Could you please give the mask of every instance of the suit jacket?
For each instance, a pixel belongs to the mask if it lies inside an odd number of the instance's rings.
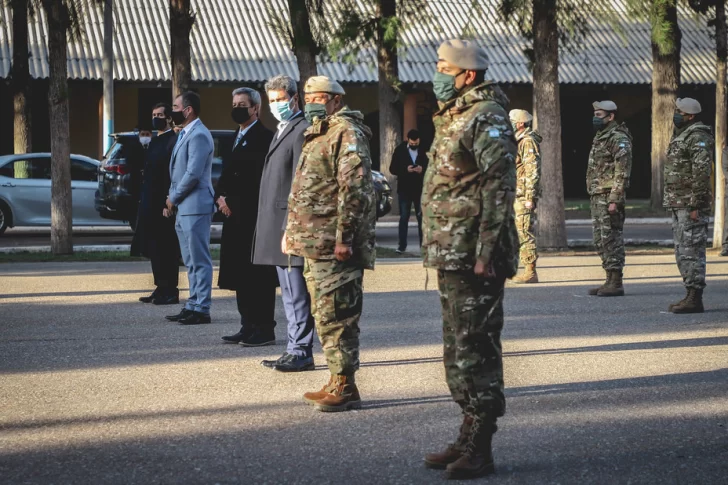
[[[427,155],[424,149],[420,146],[416,160],[416,164],[422,166],[423,169],[421,173],[408,172],[407,167],[413,164],[408,148],[406,141],[397,146],[393,154],[390,166],[390,172],[397,177],[397,192],[402,196],[412,199],[420,199],[423,185],[424,176],[428,163]]]
[[[253,245],[255,234],[261,176],[273,134],[258,120],[245,134],[239,143],[232,148],[231,152],[223,156],[223,167],[214,200],[223,195],[232,214],[224,220],[221,244],[220,268],[218,284],[220,288],[238,290],[250,284],[262,284],[258,281],[250,281]],[[233,139],[237,138],[239,129]]]
[[[288,266],[289,262],[288,256],[280,251],[281,242],[285,229],[287,219],[288,199],[291,189],[292,182],[301,153],[304,140],[304,132],[310,125],[305,119],[302,112],[290,120],[278,139],[275,133],[265,160],[261,182],[258,210],[253,261],[257,264],[265,265]],[[291,257],[290,266],[303,266],[303,258],[297,257]]]
[[[199,121],[179,139],[173,150],[170,165],[170,173],[171,183],[169,193],[170,200],[178,209],[177,215],[195,215],[210,214],[214,212],[214,192],[211,177],[211,172],[214,148],[214,142],[208,129]]]

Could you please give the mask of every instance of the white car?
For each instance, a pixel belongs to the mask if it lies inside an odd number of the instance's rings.
[[[0,156],[0,235],[9,227],[18,226],[49,226],[51,222],[51,153],[32,153],[28,154],[8,155]],[[119,223],[101,218],[94,206],[94,197],[98,187],[98,173],[99,161],[82,155],[71,155],[71,174],[73,225],[115,225]]]

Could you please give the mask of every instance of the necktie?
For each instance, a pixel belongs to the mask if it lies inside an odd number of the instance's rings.
[[[243,136],[243,134],[242,130],[240,131],[239,131],[234,144],[233,148],[236,148],[239,144]]]

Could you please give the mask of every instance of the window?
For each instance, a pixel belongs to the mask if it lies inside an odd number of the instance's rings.
[[[50,158],[33,158],[26,160],[17,160],[6,165],[0,169],[0,174],[10,178],[21,179],[42,179],[51,180],[51,174]]]
[[[97,181],[97,168],[95,165],[82,160],[71,158],[71,179],[75,181],[90,181],[94,182]]]

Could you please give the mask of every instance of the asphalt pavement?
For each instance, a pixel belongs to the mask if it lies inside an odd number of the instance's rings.
[[[316,371],[293,375],[276,373],[259,366],[260,359],[278,357],[285,348],[284,316],[277,300],[277,346],[251,349],[222,343],[219,336],[236,332],[239,323],[232,292],[213,291],[212,324],[185,328],[165,321],[162,316],[178,311],[177,306],[159,308],[136,301],[152,287],[148,263],[18,263],[0,266],[0,484],[407,484],[442,483],[442,473],[422,467],[423,453],[440,449],[456,435],[460,417],[443,379],[440,311],[433,270],[429,272],[429,290],[425,292],[426,274],[418,261],[380,261],[375,271],[366,273],[364,311],[361,324],[362,366],[357,378],[364,402],[363,410],[340,414],[318,414],[300,400],[303,392],[319,389],[328,377],[319,345],[315,346]],[[722,484],[728,476],[728,259],[709,256],[705,314],[672,316],[665,307],[683,296],[679,275],[671,255],[630,256],[625,278],[627,297],[613,299],[586,296],[587,287],[600,283],[603,274],[596,257],[542,257],[540,263],[541,284],[506,288],[506,323],[503,334],[507,410],[494,441],[497,475],[470,483],[525,484]]]

